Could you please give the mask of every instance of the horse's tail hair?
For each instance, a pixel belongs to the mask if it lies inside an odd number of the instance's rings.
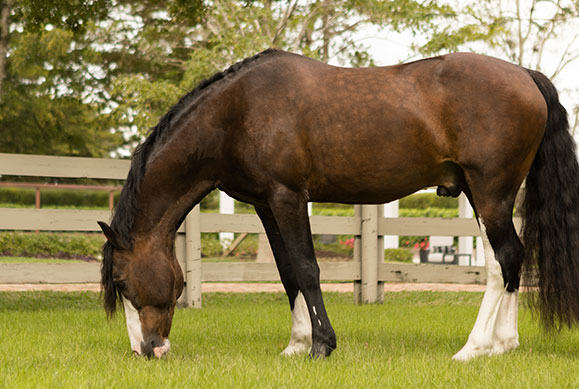
[[[539,312],[543,323],[547,329],[559,328],[579,324],[579,166],[575,150],[575,142],[569,131],[569,125],[565,108],[560,104],[557,91],[548,78],[539,72],[528,70],[545,99],[548,109],[548,115],[545,133],[526,180],[526,193],[523,205],[524,218],[522,236],[526,252],[523,268],[523,276],[534,285],[538,286],[538,291],[529,293],[531,307]]]

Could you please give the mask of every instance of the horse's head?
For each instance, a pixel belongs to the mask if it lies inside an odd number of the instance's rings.
[[[154,237],[135,237],[130,247],[123,245],[115,231],[104,222],[98,222],[107,239],[103,251],[103,260],[101,268],[101,282],[104,293],[104,305],[109,316],[115,312],[118,298],[123,301],[131,346],[136,355],[141,355],[161,357],[169,351],[170,344],[168,339],[177,298],[181,295],[184,283],[182,271],[174,255],[172,243],[165,240],[154,239]]]

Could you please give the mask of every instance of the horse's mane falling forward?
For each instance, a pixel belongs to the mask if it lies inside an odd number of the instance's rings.
[[[274,55],[279,52],[273,49],[269,49],[239,62],[203,81],[194,89],[182,97],[160,120],[157,125],[153,127],[144,142],[138,146],[133,154],[130,169],[124,185],[110,225],[117,237],[120,246],[131,250],[133,242],[131,232],[135,218],[139,211],[138,195],[149,157],[153,150],[169,138],[173,130],[172,122],[209,88],[215,83],[244,69],[266,56]],[[104,293],[104,306],[109,315],[115,312],[117,298],[121,297],[114,284],[112,275],[113,269],[112,253],[113,249],[111,242],[107,241],[103,248],[103,260],[101,266],[101,282]]]

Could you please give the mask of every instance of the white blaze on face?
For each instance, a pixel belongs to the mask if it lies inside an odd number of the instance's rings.
[[[125,311],[127,328],[132,350],[138,355],[141,355],[141,343],[143,340],[141,325],[138,312],[136,308],[132,304],[129,300],[124,297],[122,298],[123,302]]]

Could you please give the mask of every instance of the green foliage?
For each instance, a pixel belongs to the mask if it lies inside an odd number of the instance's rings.
[[[52,25],[59,26],[71,31],[80,32],[85,31],[87,20],[96,20],[103,19],[107,16],[112,3],[111,0],[94,0],[88,1],[72,0],[19,0],[14,13],[18,18],[22,20],[25,28],[31,30],[37,30],[46,25]]]
[[[234,207],[235,213],[244,214],[255,214],[255,210],[254,206],[247,203],[236,201],[235,200]]]
[[[115,79],[111,93],[118,98],[119,103],[115,110],[115,118],[121,123],[126,123],[143,130],[141,132],[144,136],[168,110],[171,106],[175,104],[184,91],[166,80],[154,81],[148,80],[141,74],[128,74]]]
[[[439,208],[444,208],[451,209],[458,208],[458,199],[450,197],[440,197],[433,193],[416,193],[399,200],[399,209],[425,209],[430,207]]]
[[[258,250],[259,238],[258,234],[249,234],[242,242],[239,246],[234,252],[233,255],[237,258],[253,259],[257,256]]]
[[[0,232],[0,255],[11,256],[36,257],[34,256],[46,257],[67,258],[94,259],[100,257],[101,253],[101,248],[104,242],[104,237],[100,234],[47,233]]]
[[[109,193],[106,191],[96,191],[84,190],[80,191],[64,190],[59,190],[53,189],[51,190],[47,190],[41,191],[41,206],[58,206],[73,205],[77,207],[99,207],[108,208],[109,204]],[[117,199],[119,195],[117,191],[116,195]]]
[[[399,217],[429,217],[450,218],[454,218],[458,217],[458,208],[453,209],[432,207],[430,207],[423,209],[407,209],[403,208],[399,209]]]
[[[200,205],[201,209],[201,210],[205,211],[210,210],[215,211],[219,209],[219,191],[215,190],[214,190],[207,196],[202,200]]]
[[[0,60],[0,152],[90,156],[108,156],[120,147],[133,148],[167,110],[202,80],[240,60],[271,46],[300,53],[324,61],[350,66],[372,66],[374,62],[359,33],[369,28],[386,37],[393,32],[405,32],[416,38],[412,47],[414,52],[424,55],[468,48],[472,42],[500,51],[513,61],[526,66],[539,67],[545,46],[553,40],[562,38],[563,27],[571,28],[579,13],[575,0],[552,3],[552,16],[539,19],[534,6],[529,13],[513,15],[505,10],[494,0],[479,2],[471,1],[452,7],[444,2],[412,0],[309,0],[305,1],[253,0],[170,0],[162,2],[151,0],[73,0],[21,0],[3,3],[12,5],[7,28],[8,36],[0,38],[0,50],[6,45],[7,51]],[[569,34],[569,43],[554,74],[572,63],[576,53],[573,34]]]
[[[217,257],[221,256],[223,252],[223,248],[220,242],[218,233],[201,233],[201,253],[202,257]]]
[[[70,206],[82,208],[108,208],[109,204],[109,191],[85,190],[51,189],[41,189],[40,193],[41,199],[41,207],[57,207]],[[0,190],[0,203],[9,203],[15,205],[22,205],[35,206],[35,189],[21,188],[6,188],[2,187]],[[115,199],[118,199],[120,193],[118,190],[115,194]]]
[[[312,214],[319,216],[354,216],[354,206],[349,204],[327,203],[315,203],[312,207]]]
[[[412,0],[383,1],[317,0],[303,2],[218,0],[210,2],[196,2],[192,3],[193,16],[183,23],[182,17],[190,12],[175,12],[174,8],[182,8],[187,2],[178,1],[170,2],[168,15],[158,16],[162,5],[146,7],[131,4],[129,13],[140,15],[144,23],[129,25],[117,22],[107,34],[109,41],[125,29],[132,30],[132,45],[139,47],[140,56],[148,61],[138,73],[128,72],[113,81],[112,97],[119,102],[113,113],[117,121],[128,127],[136,127],[143,136],[179,97],[192,89],[202,80],[240,60],[270,47],[279,48],[301,53],[326,62],[334,60],[342,64],[354,66],[366,66],[374,64],[366,48],[353,35],[365,26],[373,25],[396,30],[428,31],[435,19],[451,17],[453,13],[449,7]],[[129,57],[135,54],[128,52]]]
[[[503,28],[499,21],[495,21],[497,22],[490,25],[482,25],[478,24],[461,26],[457,28],[454,26],[448,26],[437,32],[433,33],[429,41],[425,44],[417,49],[420,53],[426,56],[434,54],[439,54],[445,52],[451,52],[458,51],[460,47],[466,43],[480,41],[492,42],[495,37],[502,32]]]
[[[0,190],[0,203],[6,203],[22,205],[30,205],[34,206],[35,202],[35,189],[15,188],[10,188],[2,187]]]
[[[0,139],[0,152],[87,156],[98,157],[105,156],[110,150],[122,144],[121,136],[110,131],[112,124],[110,115],[103,114],[104,107],[97,91],[92,89],[99,84],[91,78],[87,79],[87,72],[91,65],[89,59],[91,49],[86,47],[72,32],[57,28],[13,31],[10,37],[10,47],[7,67],[5,77],[0,94],[0,126],[4,134]]]
[[[339,258],[344,259],[353,257],[353,248],[346,244],[343,236],[337,236],[337,243],[324,243],[320,242],[318,237],[314,238],[314,248],[316,252],[318,259],[323,258]]]
[[[394,262],[411,263],[413,256],[412,252],[406,248],[392,248],[384,250],[384,260],[387,262]]]

